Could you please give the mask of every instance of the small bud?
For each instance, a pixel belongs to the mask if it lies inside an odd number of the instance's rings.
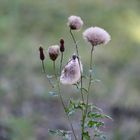
[[[65,51],[64,42],[64,40],[62,38],[60,41],[60,51],[63,52]]]
[[[44,51],[43,53],[43,49],[40,45],[39,49],[40,55],[40,60],[42,60],[42,62],[45,58]]]
[[[59,54],[59,49],[61,48],[57,45],[52,45],[54,46],[50,46],[48,49],[48,52],[51,60],[54,61],[56,60]]]

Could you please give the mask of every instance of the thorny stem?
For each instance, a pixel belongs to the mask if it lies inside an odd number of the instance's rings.
[[[81,77],[80,84],[81,82],[81,93],[83,104],[84,102],[84,98],[82,89],[83,85],[83,81],[82,78],[83,80],[82,73],[82,72],[80,64],[79,55],[78,46],[75,38],[73,34],[71,29],[70,28],[70,33],[75,45],[76,49],[76,53],[78,57],[78,61],[80,69]]]
[[[60,65],[60,73],[61,75],[62,66],[63,56],[63,52],[61,52],[61,56]]]
[[[45,64],[44,66],[44,61],[42,59],[42,68],[44,73],[46,73]],[[54,88],[54,87],[49,78],[47,76],[48,81],[52,88]]]
[[[84,133],[85,130],[84,129],[85,122],[87,114],[88,108],[88,103],[90,90],[92,78],[92,70],[93,72],[92,64],[93,54],[94,46],[92,46],[90,57],[90,62],[89,73],[89,77],[88,90],[87,94],[86,107],[82,120],[83,130],[82,128],[82,135]],[[84,140],[84,139],[83,135],[82,136],[82,140]]]
[[[55,65],[55,61],[53,61],[53,66],[55,78],[57,82],[58,92],[60,99],[62,105],[66,115],[71,127],[73,134],[75,138],[75,140],[77,140],[77,138],[72,124],[68,115],[66,111],[67,108],[64,103],[63,98],[61,94],[60,87],[60,82],[57,77],[56,69]]]

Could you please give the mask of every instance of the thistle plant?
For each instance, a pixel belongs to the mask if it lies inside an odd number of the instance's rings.
[[[87,76],[83,76],[85,75],[83,72],[84,67],[81,61],[81,56],[79,53],[79,47],[74,34],[78,32],[75,32],[79,30],[83,27],[83,22],[81,18],[77,16],[70,16],[68,19],[68,23],[67,23],[70,33],[70,35],[75,46],[75,50],[68,61],[67,64],[63,64],[64,55],[65,51],[65,46],[64,39],[60,39],[59,44],[61,45],[53,45],[48,48],[48,54],[50,58],[52,61],[52,65],[53,71],[51,76],[47,76],[47,77],[51,84],[54,83],[52,87],[52,90],[57,94],[59,98],[63,108],[71,129],[69,131],[57,129],[58,130],[49,130],[50,134],[61,136],[63,140],[96,140],[96,138],[101,139],[106,139],[106,138],[101,130],[101,128],[105,125],[103,121],[104,118],[110,119],[112,118],[103,113],[102,109],[99,108],[92,103],[89,102],[89,98],[91,93],[91,87],[94,83],[95,79],[94,80],[93,67],[93,54],[96,48],[96,46],[103,45],[101,44],[106,45],[110,40],[110,36],[108,32],[103,29],[99,27],[91,27],[86,29],[83,33],[83,38],[91,45],[90,50],[90,55],[86,56],[89,57],[89,66],[85,66],[89,68],[89,72]],[[80,93],[79,95],[81,96],[78,100],[74,100],[71,98],[68,103],[65,103],[63,96],[61,92],[61,87],[67,85],[75,86],[77,88]],[[75,114],[76,112],[80,112],[81,118],[80,125],[78,130],[80,131],[80,135],[76,133],[74,126],[71,120],[71,116]],[[44,62],[45,57],[43,52],[43,48],[41,47],[39,48],[40,54],[40,58],[42,62],[42,67],[44,72],[47,74],[45,69]],[[56,61],[60,63],[59,72],[57,71],[56,70]],[[87,87],[83,84],[84,82],[82,81],[88,81],[88,83]],[[60,56],[60,62],[56,59]]]

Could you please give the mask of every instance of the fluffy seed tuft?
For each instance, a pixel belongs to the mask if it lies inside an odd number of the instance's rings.
[[[95,46],[102,44],[107,44],[111,39],[111,38],[108,32],[103,29],[99,27],[91,27],[87,29],[83,32],[83,35],[84,39],[91,43],[94,47]]]
[[[71,15],[68,19],[68,23],[67,23],[71,30],[78,30],[83,26],[83,22],[81,18],[82,17],[72,15],[72,17]]]

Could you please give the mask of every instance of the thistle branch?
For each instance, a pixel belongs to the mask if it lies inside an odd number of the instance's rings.
[[[58,80],[56,71],[55,62],[54,60],[53,62],[53,66],[55,78],[57,82],[58,94],[59,94],[60,100],[66,115],[69,123],[70,123],[70,126],[72,130],[73,134],[75,138],[75,140],[77,140],[77,138],[72,124],[68,115],[66,111],[67,109],[67,108],[64,102],[63,98],[61,94],[60,87],[60,80]]]
[[[84,98],[82,89],[83,85],[83,81],[82,72],[80,64],[79,56],[79,52],[77,43],[73,33],[72,32],[71,27],[70,29],[70,34],[72,38],[75,45],[76,51],[77,57],[78,55],[78,61],[80,69],[81,77],[80,81],[81,85],[81,91],[80,89],[82,98],[83,104],[84,102]]]

